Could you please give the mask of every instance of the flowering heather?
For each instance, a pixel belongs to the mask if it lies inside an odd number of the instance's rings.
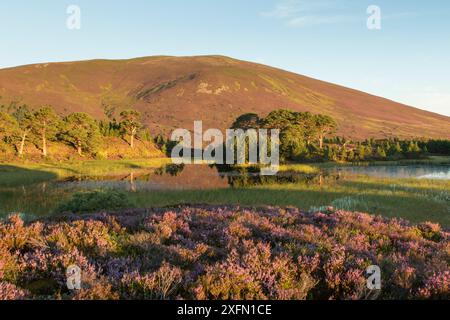
[[[0,299],[374,299],[450,299],[450,251],[449,232],[432,223],[414,225],[402,220],[391,220],[365,214],[326,209],[324,213],[305,213],[293,208],[267,208],[255,209],[235,207],[187,207],[176,209],[155,209],[127,211],[116,214],[73,215],[56,217],[25,223],[17,214],[0,223]],[[378,265],[382,272],[382,291],[374,292],[367,289],[365,271],[369,265]],[[82,290],[69,291],[66,286],[66,267],[76,265],[82,269]]]

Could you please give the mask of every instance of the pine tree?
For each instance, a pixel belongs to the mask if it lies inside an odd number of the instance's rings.
[[[57,115],[52,107],[48,106],[45,106],[40,109],[34,113],[33,120],[33,128],[40,137],[41,135],[42,143],[42,154],[45,158],[48,154],[47,147],[47,143],[48,139],[55,137],[58,130],[60,119]]]
[[[380,159],[384,159],[382,160],[386,159],[387,156],[385,151],[383,147],[382,146],[378,146],[377,149],[377,157]]]
[[[0,149],[1,149],[8,144],[10,144],[12,139],[17,132],[18,128],[18,124],[15,118],[5,112],[0,112]]]
[[[133,110],[129,109],[131,110],[126,110],[122,112],[121,112],[120,116],[122,121],[121,122],[121,126],[125,129],[127,133],[130,137],[130,144],[131,148],[134,148],[134,141],[139,129],[143,126],[142,125],[139,120],[139,119],[141,115],[138,111]]]
[[[100,143],[100,135],[99,128],[97,124],[93,118],[89,115],[85,113],[74,113],[64,118],[63,127],[61,135],[60,135],[62,139],[70,143],[76,148],[79,155],[82,156],[84,151],[90,152],[94,152],[97,148]]]
[[[353,150],[350,150],[350,151],[347,156],[348,161],[352,161],[351,162],[355,160],[355,154]]]
[[[359,145],[358,150],[358,158],[360,161],[364,161],[366,156],[366,147],[365,149],[364,145]]]
[[[18,151],[19,156],[23,156],[25,144],[27,139],[33,128],[34,119],[34,115],[30,112],[26,106],[23,106],[16,110],[13,114],[16,119],[18,123],[19,129],[19,136],[20,142],[19,146]]]

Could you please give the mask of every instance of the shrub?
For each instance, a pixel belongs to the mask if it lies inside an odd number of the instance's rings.
[[[406,221],[379,217],[328,208],[326,214],[319,212],[304,213],[295,208],[264,208],[216,207],[200,206],[171,209],[147,209],[126,211],[119,215],[102,213],[77,216],[71,215],[24,223],[18,215],[0,222],[0,299],[266,299],[450,299],[449,283],[450,233],[438,225],[430,223],[412,225]],[[81,270],[82,289],[74,292],[67,289],[65,271],[69,265],[77,265]],[[381,269],[382,291],[370,291],[366,285],[366,268],[371,265],[378,265]]]
[[[226,262],[220,262],[206,269],[206,274],[199,279],[195,290],[197,299],[231,299],[236,300],[247,299],[306,299],[310,290],[317,284],[313,277],[303,270],[299,269],[297,264],[288,255],[273,255],[269,244],[260,243],[256,244],[251,241],[245,241],[239,246],[241,250],[233,250]]]
[[[14,285],[10,283],[4,282],[0,282],[0,300],[21,300],[26,299],[29,293],[25,290],[18,288]]]
[[[166,263],[162,263],[164,264],[155,272],[145,275],[131,274],[125,275],[122,281],[123,289],[122,288],[124,298],[164,300],[172,298],[182,280],[182,274],[181,270]]]
[[[118,191],[101,191],[79,192],[73,195],[71,199],[66,202],[61,204],[56,211],[59,212],[86,213],[90,213],[102,210],[114,210],[132,207],[132,205],[126,193]]]

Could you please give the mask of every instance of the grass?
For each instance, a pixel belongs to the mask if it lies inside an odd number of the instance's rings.
[[[317,167],[312,165],[300,164],[289,164],[285,165],[280,165],[279,171],[291,171],[299,173],[312,174],[314,174],[319,173],[320,169]]]
[[[312,164],[311,166],[319,168],[327,168],[339,166],[397,166],[420,165],[450,165],[450,156],[430,156],[423,159],[409,159],[395,160],[378,161],[356,162],[342,162],[338,163],[334,162],[329,162]]]
[[[29,169],[25,167],[19,167],[11,165],[0,165],[0,187],[12,187],[24,185],[29,185],[42,182],[56,179],[58,176],[55,172],[49,171],[37,170]]]
[[[130,194],[131,199],[139,207],[148,207],[171,206],[182,204],[235,204],[260,207],[265,205],[276,206],[293,206],[306,210],[314,211],[323,207],[330,206],[346,210],[366,212],[391,217],[400,217],[415,222],[431,221],[439,223],[446,227],[450,227],[450,181],[413,180],[397,179],[379,179],[360,176],[330,184],[318,185],[308,185],[298,184],[257,186],[237,190],[233,189],[166,191],[146,193],[140,192]]]
[[[28,185],[35,183],[81,175],[88,176],[99,176],[124,173],[137,172],[151,168],[158,168],[172,161],[168,158],[154,158],[152,159],[130,160],[95,160],[85,161],[61,162],[31,163],[16,163],[0,164],[0,187],[6,187]]]
[[[414,222],[430,221],[439,223],[446,227],[450,227],[450,181],[410,179],[377,178],[362,176],[355,176],[333,181],[326,180],[322,183],[301,183],[262,185],[233,189],[229,188],[205,190],[149,191],[130,192],[129,197],[135,207],[150,207],[173,206],[183,204],[236,204],[252,206],[294,206],[304,210],[315,211],[330,206],[351,211],[359,211],[391,217],[401,217]],[[62,201],[69,199],[73,191],[47,184],[46,181],[79,175],[97,176],[144,171],[145,169],[156,168],[168,163],[171,159],[148,159],[146,160],[94,161],[35,164],[23,164],[0,165],[0,213],[18,211],[37,214],[50,214]],[[319,170],[318,166],[297,164],[281,166],[280,171],[294,171],[308,174],[315,173]],[[432,159],[438,163],[444,159]],[[32,185],[28,187],[21,186]]]
[[[292,172],[308,174],[315,174],[320,172],[320,168],[318,166],[310,164],[297,164],[293,163],[295,164],[287,164],[279,165],[278,171],[281,172]],[[257,168],[261,168],[268,167],[264,165],[246,164],[241,164],[243,165],[238,165],[235,167],[240,168],[250,168],[248,167]]]

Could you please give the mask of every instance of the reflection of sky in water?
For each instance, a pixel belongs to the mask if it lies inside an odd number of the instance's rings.
[[[446,171],[448,172],[438,172],[424,175],[419,177],[421,179],[433,179],[446,180],[450,180],[450,170]]]
[[[60,181],[53,184],[58,188],[67,190],[100,189],[115,189],[131,191],[177,190],[188,190],[192,189],[199,190],[219,188],[228,188],[227,180],[220,176],[215,168],[211,168],[203,165],[188,165],[174,175],[166,173],[159,174],[152,173],[142,176],[136,175],[138,174],[119,177],[110,177],[104,180],[95,180],[89,177],[80,177],[80,181],[75,178],[71,181]]]
[[[230,188],[229,182],[237,182],[237,186],[241,188],[243,181],[252,182],[247,178],[254,175],[249,172],[241,182],[239,178],[240,172],[219,173],[216,168],[205,166],[188,165],[182,170],[170,173],[161,173],[149,172],[124,174],[120,176],[86,177],[73,177],[63,181],[51,181],[24,186],[13,187],[0,190],[0,216],[14,212],[21,212],[45,215],[52,211],[59,202],[76,192],[97,189],[111,189],[131,191],[145,191],[150,192],[160,190],[206,190]],[[404,178],[450,180],[450,166],[406,166],[402,167],[386,166],[350,167],[329,168],[331,181],[335,181],[337,173],[340,177],[363,175],[384,178]],[[308,183],[302,179],[301,174],[299,180],[293,175],[293,180],[283,180],[286,176],[291,178],[291,173],[279,173],[279,177],[284,178],[279,182]],[[327,183],[325,174],[318,180],[311,183]],[[271,179],[259,182],[272,183]],[[235,176],[238,180],[229,180]]]
[[[163,174],[162,175],[154,174],[149,175],[145,178],[131,175],[115,179],[113,178],[101,181],[92,180],[87,177],[78,181],[57,182],[53,186],[57,188],[70,191],[96,189],[115,189],[131,191],[177,190],[200,190],[222,188],[228,188],[227,177],[240,174],[231,172],[224,174],[219,174],[217,169],[206,166],[196,166],[192,165],[186,167],[175,175]],[[340,167],[329,170],[333,173],[338,173],[343,176],[364,175],[383,178],[405,178],[428,179],[450,180],[450,166],[373,166],[359,167],[356,166],[352,167]]]
[[[337,171],[344,174],[365,175],[375,177],[398,178],[408,178],[429,179],[450,180],[450,166],[378,166],[368,166],[366,167],[343,167],[336,169],[331,170],[333,171]]]

